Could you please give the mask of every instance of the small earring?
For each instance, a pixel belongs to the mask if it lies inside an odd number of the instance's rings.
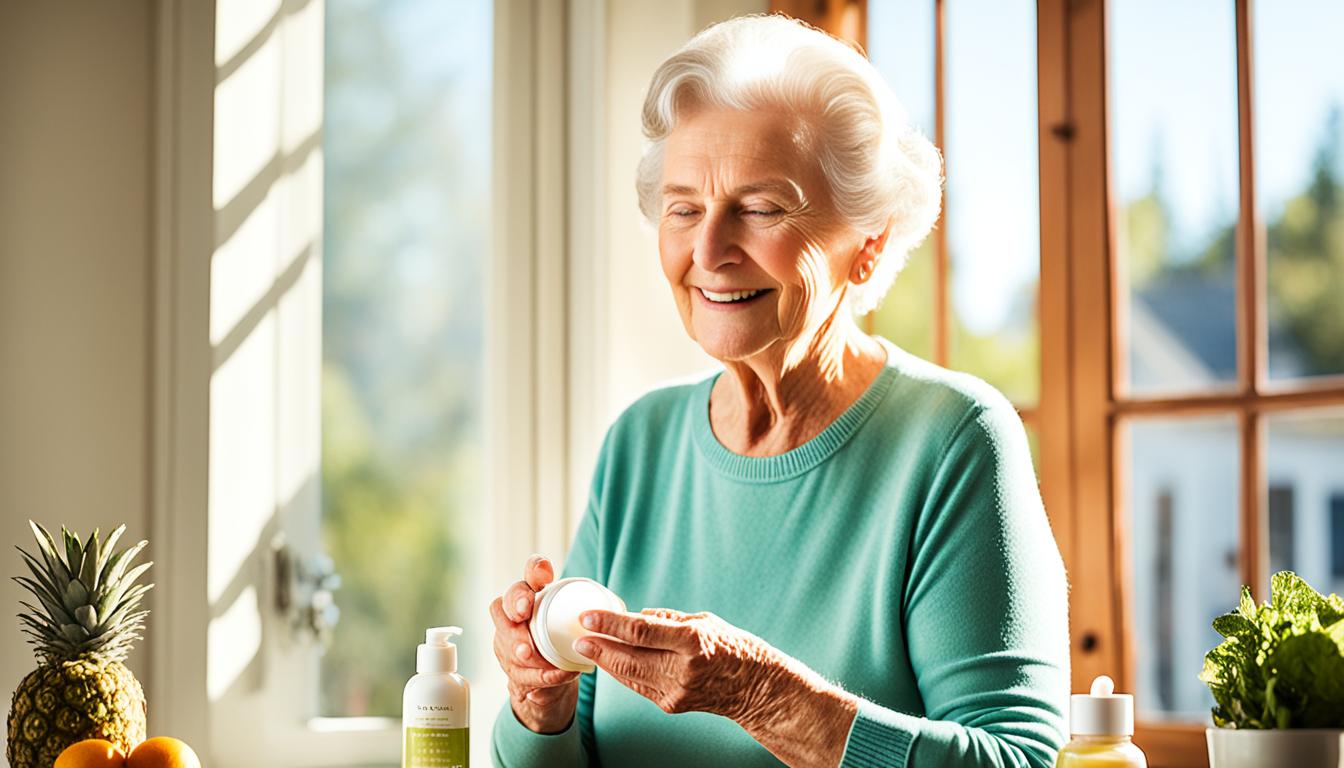
[[[866,282],[873,267],[873,262],[870,260],[859,264],[857,277],[859,283]]]

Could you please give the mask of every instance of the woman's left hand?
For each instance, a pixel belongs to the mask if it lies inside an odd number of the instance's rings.
[[[585,637],[575,642],[575,649],[625,685],[670,713],[704,711],[728,717],[747,727],[770,710],[771,682],[786,672],[786,657],[765,641],[708,613],[687,614],[669,609],[647,609],[640,613],[622,613],[596,610],[585,612],[581,618],[585,628],[609,637]]]

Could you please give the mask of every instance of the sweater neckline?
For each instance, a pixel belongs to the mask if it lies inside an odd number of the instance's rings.
[[[732,478],[750,482],[770,483],[794,478],[818,466],[848,442],[878,406],[891,388],[896,376],[894,354],[898,351],[885,344],[888,359],[874,379],[858,399],[820,433],[801,445],[782,454],[765,457],[744,456],[727,449],[713,433],[710,420],[709,401],[713,387],[723,371],[707,378],[698,385],[692,400],[693,415],[692,432],[701,455],[717,471]]]

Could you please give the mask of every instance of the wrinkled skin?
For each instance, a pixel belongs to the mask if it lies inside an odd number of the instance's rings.
[[[670,714],[696,711],[717,714],[745,724],[768,709],[767,693],[772,671],[784,668],[780,653],[756,636],[735,627],[711,613],[688,614],[668,609],[647,609],[639,614],[589,610],[581,617],[585,627],[614,639],[592,637],[578,640],[574,648],[633,691],[645,697]]]
[[[526,563],[523,579],[511,585],[502,596],[495,599],[489,609],[495,628],[493,651],[508,679],[508,688],[513,711],[523,725],[537,733],[557,733],[566,729],[573,718],[577,701],[578,673],[558,669],[543,658],[533,642],[528,626],[537,593],[556,578],[550,560],[535,554]]]
[[[837,210],[816,154],[814,133],[802,116],[784,111],[739,111],[707,107],[687,110],[666,140],[658,227],[660,263],[687,334],[708,354],[721,362],[730,375],[719,377],[711,394],[710,415],[715,436],[733,452],[754,457],[784,454],[818,434],[856,400],[881,369],[886,354],[877,341],[858,328],[847,300],[852,287],[868,280],[891,232],[891,224],[877,234],[857,231]],[[704,292],[759,291],[753,299],[740,303],[713,302]]]
[[[700,711],[722,715],[744,724],[761,711],[772,680],[787,668],[783,655],[756,636],[734,627],[711,613],[688,614],[668,609],[647,609],[641,613],[587,612],[582,616],[585,627],[608,637],[580,639],[574,648],[622,683],[669,713]],[[572,721],[577,701],[577,673],[560,670],[545,660],[536,648],[528,628],[536,593],[554,580],[554,568],[546,558],[536,555],[528,560],[523,579],[513,584],[489,606],[495,628],[494,653],[507,677],[512,708],[521,723],[540,734],[564,731]]]

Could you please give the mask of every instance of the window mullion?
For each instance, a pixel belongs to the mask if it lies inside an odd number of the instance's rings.
[[[1263,287],[1265,259],[1263,231],[1257,210],[1254,141],[1254,93],[1251,0],[1236,0],[1237,70],[1239,141],[1240,212],[1237,228],[1237,314],[1238,373],[1241,391],[1255,403],[1261,384],[1266,378],[1264,369],[1266,354],[1264,291]],[[1241,443],[1241,471],[1240,504],[1242,549],[1240,564],[1243,582],[1248,585],[1257,600],[1264,599],[1268,581],[1268,548],[1267,523],[1263,509],[1264,492],[1263,469],[1264,458],[1262,417],[1255,408],[1244,408],[1240,415]]]
[[[1068,156],[1067,258],[1069,263],[1071,415],[1075,524],[1071,626],[1075,641],[1073,676],[1075,690],[1085,690],[1093,677],[1104,674],[1117,677],[1123,690],[1132,690],[1134,680],[1124,664],[1122,627],[1123,605],[1129,589],[1120,567],[1125,546],[1113,496],[1115,451],[1111,416],[1113,353],[1111,234],[1109,224],[1106,101],[1106,4],[1059,1],[1053,12],[1066,19],[1067,50]]]
[[[1264,265],[1263,232],[1257,210],[1254,153],[1254,107],[1251,20],[1251,0],[1236,0],[1237,70],[1239,138],[1239,176],[1240,180],[1239,215],[1236,234],[1237,289],[1237,310],[1238,378],[1242,392],[1252,395],[1259,391],[1264,375],[1265,350],[1263,289]]]
[[[1038,306],[1041,352],[1040,395],[1035,412],[1039,439],[1041,488],[1045,506],[1067,569],[1072,573],[1074,560],[1074,531],[1078,524],[1074,510],[1072,434],[1070,400],[1071,378],[1068,219],[1068,170],[1069,134],[1066,19],[1062,0],[1051,0],[1038,3],[1038,136],[1040,172],[1040,277]]]

